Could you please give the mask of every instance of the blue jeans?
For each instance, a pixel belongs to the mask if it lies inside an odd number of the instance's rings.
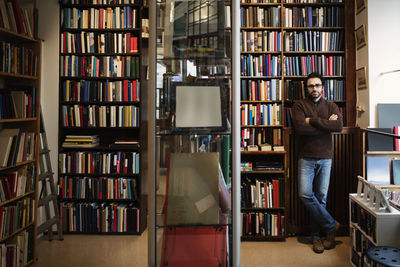
[[[330,232],[335,229],[335,220],[329,213],[326,208],[327,195],[329,186],[332,161],[332,159],[301,158],[300,158],[298,162],[298,171],[299,185],[298,189],[300,198],[311,215],[311,234],[313,237]]]

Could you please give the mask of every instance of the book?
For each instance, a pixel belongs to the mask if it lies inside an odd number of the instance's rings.
[[[394,150],[396,151],[400,151],[400,138],[393,138],[394,140]],[[393,129],[393,134],[398,135],[400,136],[400,126],[394,126]]]
[[[393,151],[393,138],[391,137],[373,133],[367,133],[367,150],[370,151]],[[368,129],[386,133],[392,133],[392,128],[368,128]]]
[[[261,151],[272,151],[272,146],[270,144],[266,143],[260,145]]]
[[[366,159],[366,173],[367,181],[377,185],[385,185],[390,184],[390,158],[386,156],[367,156]]]
[[[2,148],[5,148],[0,150],[0,166],[3,167],[9,166],[12,162],[13,161],[14,151],[16,144],[17,140],[16,140],[18,135],[20,131],[20,129],[4,129],[0,131],[0,144],[2,144]]]
[[[273,148],[274,151],[285,151],[284,146],[282,146],[274,145]]]
[[[396,158],[392,159],[392,176],[393,184],[398,185],[400,185],[400,160],[399,158]]]

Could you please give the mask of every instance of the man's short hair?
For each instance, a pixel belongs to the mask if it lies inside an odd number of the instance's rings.
[[[312,78],[319,78],[321,81],[323,85],[323,83],[324,81],[322,76],[317,72],[313,72],[309,74],[308,75],[305,82],[306,82],[307,85],[308,80]]]

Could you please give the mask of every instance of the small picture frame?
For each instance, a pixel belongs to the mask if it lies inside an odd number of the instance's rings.
[[[367,43],[366,38],[366,34],[365,25],[363,24],[355,30],[355,36],[356,46],[357,50],[365,46],[366,46]]]
[[[366,0],[355,0],[356,2],[356,14],[360,14],[359,13],[366,8]]]
[[[356,81],[357,89],[363,89],[368,87],[367,81],[366,68],[364,67],[362,67],[356,70]]]

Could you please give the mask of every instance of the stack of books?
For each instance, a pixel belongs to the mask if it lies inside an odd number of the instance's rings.
[[[62,145],[62,147],[78,147],[76,148],[82,147],[86,148],[97,147],[99,144],[99,139],[98,135],[66,135],[65,140]]]

